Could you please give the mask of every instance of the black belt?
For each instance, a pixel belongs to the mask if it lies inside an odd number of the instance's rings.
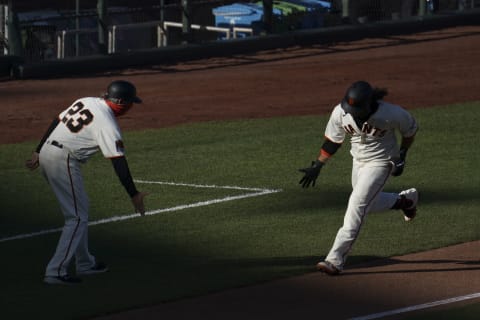
[[[53,141],[48,142],[52,145],[61,149],[63,148],[63,144],[62,144],[57,141],[53,140]]]

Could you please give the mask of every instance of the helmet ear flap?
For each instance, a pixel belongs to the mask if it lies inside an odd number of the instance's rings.
[[[106,98],[113,103],[119,105],[123,105],[128,103],[124,103],[124,101],[120,98]]]

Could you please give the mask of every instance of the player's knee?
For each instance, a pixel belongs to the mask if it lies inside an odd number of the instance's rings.
[[[65,225],[71,225],[84,224],[88,225],[88,216],[86,217],[74,217],[66,218],[65,221]]]
[[[359,229],[354,227],[343,226],[341,230],[342,236],[343,239],[347,241],[351,241],[355,240],[358,235],[358,233]]]

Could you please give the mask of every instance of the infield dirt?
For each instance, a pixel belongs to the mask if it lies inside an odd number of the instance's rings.
[[[144,103],[121,119],[120,124],[123,130],[142,128],[156,128],[202,121],[294,115],[306,115],[327,113],[342,98],[346,89],[352,82],[363,79],[377,86],[389,89],[388,100],[394,101],[408,109],[480,100],[480,65],[478,61],[480,46],[480,26],[472,26],[442,30],[414,35],[370,39],[327,46],[296,47],[259,53],[255,55],[239,55],[234,57],[203,60],[173,65],[154,66],[147,69],[126,70],[88,77],[0,82],[0,93],[2,97],[2,116],[0,120],[0,143],[11,143],[40,138],[52,119],[79,97],[88,96],[99,96],[113,79],[124,78],[134,82]]]
[[[301,276],[284,279],[257,286],[242,288],[192,299],[184,300],[98,318],[95,320],[158,319],[230,319],[234,320],[255,319],[347,319],[428,303],[480,292],[480,241],[477,241],[440,249],[377,261],[373,263],[351,267],[339,276],[333,277],[320,273],[311,273]],[[400,313],[395,318],[405,317],[406,313]],[[480,302],[480,297],[467,302]]]

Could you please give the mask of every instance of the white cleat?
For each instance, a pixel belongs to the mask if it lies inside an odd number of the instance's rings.
[[[341,271],[331,263],[327,261],[322,261],[324,262],[320,262],[316,265],[316,269],[329,275],[338,275]]]
[[[399,194],[402,199],[404,199],[404,207],[401,208],[404,214],[404,217],[405,221],[410,221],[414,219],[416,215],[416,208],[418,201],[418,191],[414,188],[410,188],[412,189],[405,190],[403,191]]]

